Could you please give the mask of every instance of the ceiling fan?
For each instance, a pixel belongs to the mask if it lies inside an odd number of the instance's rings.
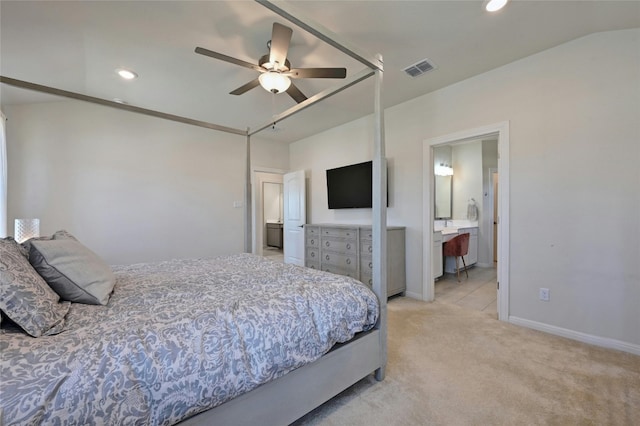
[[[197,46],[194,52],[258,71],[261,75],[229,93],[235,95],[240,95],[260,85],[266,90],[276,94],[286,91],[298,104],[308,99],[291,80],[305,78],[331,78],[342,79],[346,77],[346,68],[292,68],[287,56],[292,35],[292,29],[278,23],[273,23],[272,38],[267,44],[270,52],[260,58],[257,65]]]

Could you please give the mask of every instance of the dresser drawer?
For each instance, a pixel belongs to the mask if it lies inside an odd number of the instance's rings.
[[[323,263],[322,268],[321,268],[323,271],[341,275],[346,276],[357,279],[358,277],[357,271],[340,268],[339,266],[326,264]]]
[[[320,252],[318,248],[308,248],[308,246],[305,250],[305,259],[311,261],[319,262],[320,258]]]
[[[321,241],[321,245],[323,252],[328,251],[334,251],[342,253],[355,255],[357,252],[357,241],[352,239],[348,240],[343,239],[339,238],[327,237],[323,237]]]
[[[305,235],[308,237],[315,236],[319,236],[320,234],[319,227],[315,226],[311,226],[305,225]]]
[[[373,242],[370,240],[361,240],[360,243],[360,251],[361,255],[370,256],[372,256],[371,255],[373,251]]]
[[[318,261],[305,260],[305,266],[312,269],[320,270],[320,265]]]
[[[322,227],[322,235],[328,237],[333,237],[349,239],[353,239],[357,238],[357,228],[326,228]]]
[[[320,245],[320,237],[318,236],[310,236],[312,237],[307,236],[305,242],[306,247],[319,247]]]
[[[360,276],[360,281],[366,285],[370,288],[372,288],[373,282],[372,275],[369,275],[365,273],[361,273]]]
[[[323,251],[321,261],[323,265],[323,271],[324,269],[325,263],[328,267],[329,265],[336,266],[343,269],[351,271],[357,271],[357,256],[338,253],[334,253],[328,252]]]
[[[373,270],[373,262],[371,257],[367,257],[363,256],[360,259],[360,270],[362,274],[366,274],[371,275]]]
[[[373,238],[373,230],[370,228],[362,229],[361,227],[360,231],[360,235],[361,239],[365,239],[372,240]]]

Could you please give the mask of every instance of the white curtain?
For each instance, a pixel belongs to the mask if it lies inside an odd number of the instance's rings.
[[[0,110],[0,237],[7,237],[7,161],[6,138],[6,117]]]

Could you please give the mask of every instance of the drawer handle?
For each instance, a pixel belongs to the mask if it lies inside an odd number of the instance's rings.
[[[372,253],[372,246],[368,246],[368,252],[371,253]]]
[[[313,239],[311,239],[310,242],[312,245],[315,245],[315,240]]]
[[[330,260],[330,256],[327,254],[325,257],[325,258],[328,262]]]
[[[330,242],[328,241],[326,241],[325,245],[327,246],[325,247],[330,247]]]
[[[346,262],[349,266],[351,264],[351,260],[352,259],[348,258],[347,257]]]
[[[372,269],[372,262],[369,262],[369,268]]]
[[[313,257],[311,258],[315,257],[315,252],[311,252],[310,255],[310,257]]]
[[[347,242],[346,249],[349,250],[351,249],[351,245],[348,243]]]
[[[372,284],[372,278],[369,278],[368,282],[371,287]]]

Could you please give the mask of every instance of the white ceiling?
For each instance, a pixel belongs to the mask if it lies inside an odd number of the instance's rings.
[[[348,76],[358,73],[363,65],[310,35],[257,3],[249,1],[2,1],[0,5],[0,73],[4,76],[111,100],[119,98],[133,105],[240,129],[257,128],[271,121],[273,116],[296,104],[287,94],[273,95],[258,87],[238,97],[227,93],[258,76],[255,71],[193,53],[197,45],[253,63],[266,54],[273,21],[292,27],[294,32],[288,57],[294,67],[346,67]],[[449,1],[298,1],[292,3],[304,16],[311,17],[353,45],[372,54],[381,53],[384,58],[384,105],[391,106],[590,33],[640,27],[640,1],[513,1],[495,15],[483,11],[481,1]],[[260,137],[291,142],[373,112],[373,80],[369,79],[277,124],[276,131],[268,130],[260,133]],[[50,100],[55,98],[2,84],[0,101],[5,104]],[[295,80],[299,88],[309,97],[339,83],[334,80]],[[436,70],[415,78],[408,77],[401,69],[428,57],[437,66]],[[133,81],[123,81],[113,71],[119,67],[133,69],[141,76]]]

